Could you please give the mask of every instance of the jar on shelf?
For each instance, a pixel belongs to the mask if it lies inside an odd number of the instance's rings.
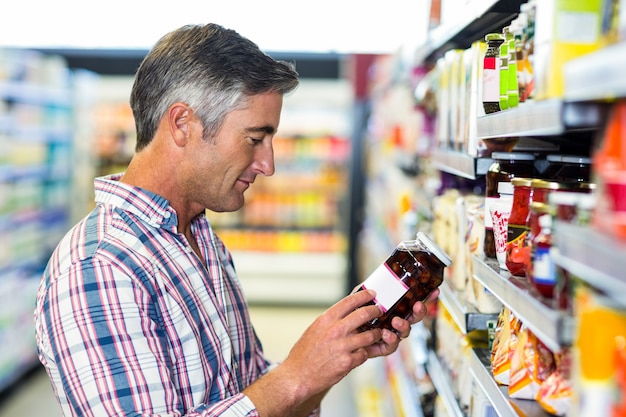
[[[525,245],[525,238],[528,231],[528,218],[530,210],[531,192],[531,185],[532,179],[528,178],[517,177],[511,180],[513,187],[513,198],[512,209],[507,228],[506,261],[506,267],[511,274],[517,276],[525,277],[524,266],[530,257],[530,248]]]
[[[496,258],[495,243],[493,232],[493,224],[491,221],[490,206],[499,198],[498,187],[498,182],[509,182],[515,177],[532,178],[536,177],[535,160],[535,155],[528,153],[506,152],[492,152],[492,158],[494,161],[489,168],[486,174],[485,215],[485,237],[483,246],[485,256],[491,258]]]
[[[400,242],[390,256],[359,286],[354,291],[369,289],[375,290],[377,294],[372,304],[376,304],[384,313],[380,316],[362,326],[361,330],[366,330],[374,328],[385,328],[394,331],[391,322],[393,317],[397,316],[407,319],[412,313],[412,307],[416,302],[425,300],[443,281],[445,267],[450,266],[452,262],[449,256],[432,240],[424,232],[419,232],[415,240]]]
[[[552,216],[548,207],[538,218],[538,233],[534,236],[532,244],[532,277],[531,281],[536,290],[547,299],[553,299],[556,286],[557,286],[557,278],[554,260],[550,252],[552,245]]]
[[[533,286],[538,287],[535,285],[533,268],[534,266],[535,248],[536,238],[540,235],[542,226],[540,221],[541,217],[552,216],[552,209],[548,202],[537,202],[533,200],[530,205],[529,222],[529,230],[526,239],[526,244],[530,249],[531,256],[528,262],[525,266],[525,275],[527,279]],[[547,292],[547,283],[541,289],[537,288],[544,297]],[[551,286],[550,291],[554,291],[554,286]],[[543,277],[545,281],[547,278]],[[547,298],[553,298],[551,296]]]

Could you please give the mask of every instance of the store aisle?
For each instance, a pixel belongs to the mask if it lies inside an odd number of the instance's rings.
[[[314,318],[322,312],[325,308],[303,307],[251,307],[251,313],[252,319],[269,358],[279,360],[285,357],[293,344]],[[0,417],[54,417],[60,415],[50,384],[43,369],[37,369],[25,378],[5,395],[0,396]],[[352,402],[353,395],[351,390],[349,377],[330,391],[324,401],[322,409],[322,417],[356,417],[355,406]]]

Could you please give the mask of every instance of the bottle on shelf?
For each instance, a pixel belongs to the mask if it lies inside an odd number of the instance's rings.
[[[482,87],[482,98],[484,110],[487,114],[497,112],[501,110],[500,103],[500,61],[499,54],[500,47],[503,43],[504,39],[500,33],[490,33],[485,36],[487,47],[483,60]]]
[[[524,270],[525,258],[530,256],[528,248],[524,246],[526,235],[529,229],[527,223],[530,210],[531,190],[531,179],[518,177],[512,179],[511,182],[514,187],[512,209],[507,228],[506,262],[506,266],[508,270],[512,275],[521,277],[525,276]]]
[[[491,204],[495,203],[499,197],[497,189],[499,182],[509,182],[516,177],[531,178],[535,177],[536,172],[534,163],[535,159],[535,155],[528,153],[506,152],[493,152],[492,157],[494,161],[489,168],[486,176],[485,209],[485,226],[484,253],[487,258],[496,258],[495,245],[490,209]]]
[[[539,232],[534,238],[532,244],[532,284],[542,296],[548,299],[554,298],[554,293],[557,282],[555,264],[550,253],[552,245],[552,218],[551,213],[547,212],[539,216],[538,220]]]

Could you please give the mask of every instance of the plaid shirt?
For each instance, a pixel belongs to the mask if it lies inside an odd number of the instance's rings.
[[[49,376],[65,416],[259,416],[253,404],[241,391],[269,369],[270,364],[265,358],[249,318],[247,306],[228,251],[220,239],[214,235],[207,219],[200,215],[192,222],[192,230],[206,263],[195,254],[183,235],[177,232],[177,215],[167,201],[158,195],[118,182],[119,175],[95,180],[97,207],[65,236],[51,257],[38,292],[35,314],[36,333],[39,357]]]

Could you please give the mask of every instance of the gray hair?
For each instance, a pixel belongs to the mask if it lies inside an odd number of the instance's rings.
[[[215,24],[202,25],[187,25],[167,34],[158,41],[142,62],[137,71],[131,92],[130,103],[135,121],[137,137],[136,151],[141,150],[151,142],[160,120],[169,106],[177,102],[183,102],[189,105],[203,122],[204,138],[208,140],[214,137],[227,114],[246,105],[248,98],[254,95],[271,92],[288,93],[298,86],[298,75],[292,63],[275,60],[260,50],[256,44],[234,31]]]

